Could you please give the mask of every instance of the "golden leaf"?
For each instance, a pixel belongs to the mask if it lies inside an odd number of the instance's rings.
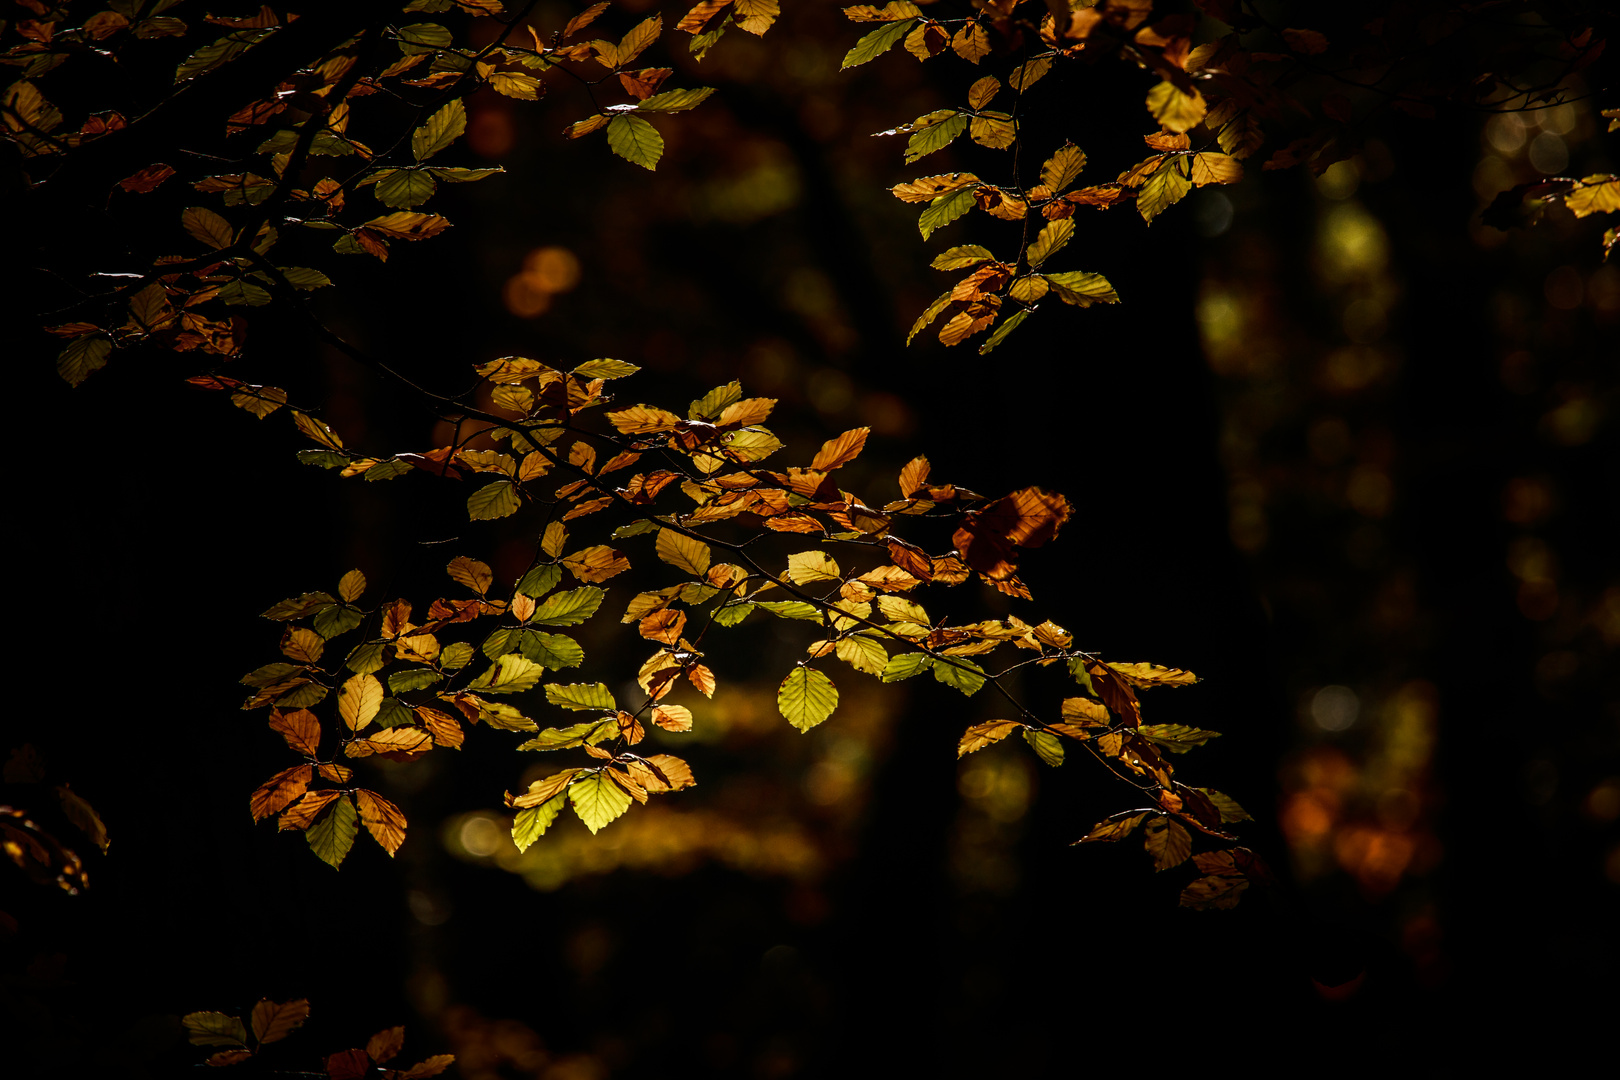
[[[279,812],[305,793],[313,775],[313,768],[309,763],[290,768],[276,774],[255,790],[250,797],[250,811],[255,821]]]
[[[665,528],[660,530],[655,545],[655,550],[659,559],[700,578],[706,574],[711,562],[711,550],[707,544],[674,530]]]
[[[283,736],[288,746],[296,752],[317,758],[321,733],[319,721],[315,714],[306,709],[298,709],[285,713],[273,709],[269,719],[269,727]]]
[[[654,708],[651,715],[652,722],[663,729],[674,732],[682,732],[691,730],[693,722],[692,714],[686,707],[677,705],[659,705]]]
[[[599,545],[579,550],[562,559],[560,564],[566,568],[579,580],[591,583],[602,582],[631,568],[631,564],[622,553],[610,547]]]
[[[833,439],[824,443],[812,461],[811,468],[815,470],[825,472],[841,466],[855,459],[861,453],[870,430],[867,426],[847,431]]]
[[[1021,722],[1005,720],[992,720],[968,728],[958,743],[958,758],[962,757],[1004,739],[1013,732],[1025,727]]]
[[[405,817],[396,805],[380,795],[365,789],[360,789],[355,792],[361,821],[375,840],[392,857],[404,841],[407,822]],[[415,729],[395,728],[388,731],[410,731]]]
[[[351,677],[339,687],[338,706],[340,716],[352,731],[358,731],[367,726],[377,714],[385,694],[382,684],[371,674],[359,674]]]

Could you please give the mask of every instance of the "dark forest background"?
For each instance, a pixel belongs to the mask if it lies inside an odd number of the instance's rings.
[[[5,882],[7,1056],[32,1072],[168,1075],[201,1057],[178,1036],[178,1014],[308,996],[314,1015],[298,1044],[324,1054],[405,1022],[412,1050],[457,1052],[464,1077],[1066,1075],[1117,1057],[1292,1062],[1327,1073],[1352,1060],[1462,1060],[1493,1041],[1447,1042],[1459,1021],[1529,1039],[1544,1009],[1563,1011],[1562,1046],[1593,1037],[1579,1016],[1614,1003],[1620,570],[1615,435],[1620,268],[1601,263],[1595,227],[1554,209],[1537,228],[1501,233],[1479,219],[1496,190],[1547,172],[1580,176],[1617,166],[1594,99],[1537,113],[1400,120],[1323,176],[1252,169],[1236,188],[1203,191],[1147,228],[1127,207],[1083,218],[1072,261],[1115,282],[1121,306],[1041,312],[989,358],[904,333],[944,281],[888,185],[911,178],[893,141],[867,137],[957,92],[904,56],[838,74],[852,31],[831,5],[794,5],[765,40],[729,37],[685,82],[720,87],[712,102],[663,126],[669,149],[655,177],[557,133],[578,111],[562,94],[527,108],[495,95],[470,98],[469,150],[507,175],[441,193],[453,230],[378,262],[349,258],[320,302],[331,326],[418,379],[459,389],[471,364],[514,353],[565,365],[607,356],[645,365],[626,395],[676,407],[728,378],[782,401],[773,427],[797,457],[848,426],[873,427],[853,490],[879,489],[919,451],[941,477],[990,494],[1033,483],[1066,493],[1080,510],[1059,541],[1024,562],[1039,607],[1108,658],[1188,667],[1205,682],[1149,697],[1153,718],[1223,731],[1188,764],[1257,818],[1243,833],[1280,879],[1230,912],[1189,913],[1136,846],[1069,848],[1121,795],[1081,760],[1051,771],[1011,744],[956,762],[955,737],[986,707],[938,684],[850,685],[838,716],[804,737],[776,717],[772,695],[796,639],[753,633],[715,663],[723,688],[691,753],[701,787],[591,836],[569,819],[520,857],[498,803],[524,766],[479,728],[461,752],[370,772],[413,822],[398,859],[358,846],[339,874],[246,813],[246,794],[276,768],[278,739],[241,711],[237,676],[272,658],[279,629],[256,612],[360,566],[383,595],[427,595],[450,555],[473,554],[509,576],[532,540],[514,528],[465,524],[459,494],[417,479],[351,486],[296,462],[292,437],[183,384],[174,357],[124,358],[72,391],[50,371],[51,341],[9,316],[14,446],[10,745],[31,740],[106,820],[113,844],[77,898]],[[289,319],[256,321],[251,349],[325,406],[351,445],[436,445],[431,420]],[[1119,70],[1050,76],[1076,108],[1043,121],[1102,160],[1141,137],[1139,108],[1112,109]],[[993,152],[966,145],[930,171],[973,167]],[[997,223],[967,218],[941,235],[954,245]],[[621,629],[604,621],[586,647],[603,656]],[[543,29],[572,13],[542,5]]]

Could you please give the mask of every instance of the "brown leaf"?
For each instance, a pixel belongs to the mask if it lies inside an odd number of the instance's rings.
[[[1126,838],[1152,811],[1139,811],[1117,814],[1099,823],[1084,837],[1074,843],[1081,843],[1107,841],[1115,841]]]
[[[362,789],[355,792],[361,821],[374,838],[392,857],[404,841],[407,822],[405,817],[396,805],[382,796],[368,790]]]
[[[255,790],[250,797],[250,811],[255,822],[282,810],[305,793],[313,777],[313,767],[307,763],[284,770],[276,774]]]
[[[175,170],[167,164],[157,163],[143,168],[132,175],[119,182],[117,186],[130,193],[146,193],[152,191],[169,178],[175,175]]]
[[[625,91],[638,100],[644,100],[656,93],[659,86],[674,70],[670,68],[645,68],[630,72],[619,72],[618,79]]]
[[[1014,547],[1039,547],[1054,537],[1071,513],[1070,503],[1061,495],[1045,492],[1037,488],[1026,488],[996,501],[981,511],[969,513],[953,536],[953,543],[967,564],[992,580],[1003,580],[1012,576],[1016,567],[1012,557]]]
[[[590,583],[599,583],[630,569],[631,565],[626,557],[614,548],[600,545],[582,549],[571,554],[561,560],[561,565],[568,569],[577,579]]]
[[[372,1061],[380,1065],[394,1058],[404,1046],[404,1026],[397,1026],[374,1034],[367,1042],[366,1052]]]
[[[307,829],[325,808],[330,803],[341,796],[343,792],[332,790],[306,792],[300,800],[282,813],[278,821],[278,830],[282,831]]]
[[[291,750],[312,757],[317,757],[321,734],[319,721],[315,714],[304,708],[285,713],[273,709],[269,718],[269,727],[283,737]]]
[[[275,1003],[262,998],[254,1007],[251,1014],[251,1027],[255,1038],[261,1045],[279,1041],[302,1025],[309,1015],[310,1009],[307,999],[299,999],[284,1003]]]

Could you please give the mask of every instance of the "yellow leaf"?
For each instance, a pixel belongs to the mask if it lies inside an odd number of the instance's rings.
[[[790,555],[788,561],[788,573],[791,580],[797,585],[807,585],[823,581],[837,581],[841,577],[839,565],[825,552],[818,549]]]
[[[697,577],[702,577],[707,573],[711,560],[711,550],[707,544],[670,529],[660,529],[655,546],[658,558]]]
[[[630,807],[631,795],[602,772],[583,777],[572,784],[567,790],[576,813],[593,834],[624,813]]]
[[[346,602],[352,602],[364,593],[367,583],[365,576],[360,570],[355,569],[346,573],[339,582],[339,594],[341,599]]]
[[[492,570],[486,563],[463,556],[456,556],[447,566],[447,572],[452,579],[481,595],[485,595],[493,582]]]
[[[1024,725],[1018,722],[1006,720],[992,720],[968,728],[958,743],[958,758],[1002,740],[1015,731],[1021,729]]]
[[[1164,129],[1178,133],[1188,131],[1202,121],[1207,111],[1206,100],[1195,90],[1190,94],[1184,92],[1168,81],[1162,81],[1150,90],[1146,100],[1148,110]]]
[[[1243,171],[1241,163],[1235,158],[1223,153],[1201,152],[1192,156],[1191,165],[1191,181],[1196,186],[1202,186],[1213,183],[1220,184],[1236,183],[1242,179]]]
[[[366,727],[378,713],[385,694],[383,685],[371,674],[359,674],[351,677],[339,687],[338,706],[340,716],[351,730],[357,731]]]

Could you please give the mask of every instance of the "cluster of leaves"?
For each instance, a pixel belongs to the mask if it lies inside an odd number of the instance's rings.
[[[525,21],[532,3],[507,18],[498,0],[414,0],[381,7],[314,63],[265,81],[270,92],[235,109],[223,125],[232,172],[216,172],[176,152],[127,176],[110,177],[101,195],[124,214],[140,215],[138,201],[166,184],[187,184],[206,200],[182,210],[171,228],[172,250],[114,272],[117,288],[94,282],[48,331],[66,340],[57,360],[61,376],[75,386],[107,363],[114,350],[145,345],[227,360],[240,356],[248,327],[241,311],[332,284],[326,271],[291,263],[312,252],[309,237],[287,244],[291,234],[329,234],[332,251],[387,260],[391,243],[428,240],[452,226],[446,216],[423,209],[443,184],[480,181],[503,169],[449,164],[445,155],[467,131],[466,97],[483,86],[509,98],[536,101],[559,78],[581,88],[592,111],[563,132],[571,140],[602,130],[612,152],[650,171],[663,155],[663,139],[649,118],[695,109],[713,89],[667,87],[673,68],[636,66],[664,32],[661,15],[647,17],[618,39],[578,40],[610,6],[595,3],[545,43]],[[136,47],[158,38],[179,37],[201,43],[173,72],[174,93],[205,93],[212,77],[247,61],[292,28],[267,5],[248,18],[205,16],[199,28],[169,13],[181,0],[115,0],[106,11],[95,5],[23,0],[36,17],[0,27],[10,41],[0,59],[21,75],[0,93],[0,140],[14,146],[31,181],[50,183],[75,150],[106,138],[139,140],[156,109],[134,122],[113,108],[88,113],[75,131],[50,97],[48,79],[70,79],[86,55],[134,59]],[[701,55],[731,23],[761,35],[778,14],[775,0],[731,0],[701,4],[680,23]],[[502,30],[482,49],[461,45],[450,25],[422,17],[442,13],[500,21]],[[63,85],[62,93],[82,95],[84,79]]]
[[[1018,239],[1000,258],[978,245],[952,247],[932,262],[936,270],[972,270],[926,308],[911,330],[911,338],[941,318],[940,341],[953,346],[994,328],[978,350],[988,354],[1047,298],[1082,307],[1121,299],[1103,275],[1082,271],[1047,273],[1042,266],[1073,237],[1077,209],[1132,203],[1147,224],[1198,187],[1241,181],[1246,161],[1269,141],[1294,135],[1263,161],[1267,170],[1307,165],[1315,174],[1357,153],[1369,123],[1390,110],[1430,118],[1441,108],[1499,111],[1555,106],[1569,97],[1568,79],[1600,55],[1605,40],[1592,29],[1602,15],[1588,5],[1535,5],[1524,22],[1488,23],[1466,3],[1418,20],[1400,4],[1374,13],[1353,38],[1333,43],[1321,31],[1273,26],[1257,5],[1237,0],[1196,0],[1200,12],[1153,17],[1153,0],[978,0],[953,18],[905,0],[844,8],[851,22],[882,24],[859,39],[843,60],[844,68],[866,64],[899,45],[922,61],[951,54],[978,69],[999,65],[1000,74],[979,75],[968,87],[964,106],[934,110],[878,135],[907,135],[906,163],[935,154],[965,134],[981,147],[1010,151],[1011,165],[997,183],[963,171],[919,177],[890,189],[905,203],[927,204],[918,222],[924,239],[977,208],[995,219],[1019,225]],[[1088,156],[1071,142],[1050,153],[1033,179],[1024,173],[1023,116],[1086,113],[1050,96],[1060,93],[1041,80],[1063,65],[1087,65],[1107,59],[1156,76],[1144,99],[1148,157],[1121,166],[1114,179],[1074,189]],[[1620,190],[1612,176],[1595,176],[1516,189],[1504,198],[1560,198],[1579,216],[1620,206]],[[1486,67],[1415,78],[1413,60],[1447,51],[1460,37],[1484,32],[1502,40],[1476,48]],[[1616,242],[1613,228],[1604,237],[1605,252]]]
[[[516,580],[499,588],[488,564],[460,555],[446,569],[466,595],[435,599],[420,625],[403,599],[363,610],[364,577],[352,570],[332,593],[310,593],[275,604],[265,616],[290,623],[280,642],[285,658],[243,678],[254,690],[245,707],[271,709],[269,723],[305,761],[268,779],[250,798],[256,820],[278,813],[281,829],[306,830],[314,853],[335,866],[345,857],[362,823],[390,854],[403,839],[404,815],[377,793],[352,786],[351,768],[334,759],[378,755],[402,762],[463,741],[462,721],[520,733],[519,752],[580,751],[589,758],[506,795],[515,844],[526,849],[569,804],[593,833],[647,798],[696,783],[686,760],[638,750],[649,725],[680,734],[701,719],[668,697],[682,683],[707,699],[718,683],[702,649],[706,636],[763,616],[811,624],[804,655],[779,682],[777,708],[791,726],[807,732],[832,716],[840,698],[828,660],[888,684],[925,674],[970,696],[991,687],[1016,718],[973,727],[960,745],[964,754],[1020,730],[1040,760],[1057,767],[1071,742],[1156,803],[1131,823],[1152,818],[1149,849],[1159,870],[1180,864],[1191,852],[1189,828],[1221,841],[1233,839],[1222,827],[1247,816],[1224,794],[1184,786],[1166,755],[1199,746],[1217,733],[1176,725],[1143,725],[1137,690],[1196,682],[1189,672],[1154,665],[1109,663],[1074,647],[1071,634],[1051,620],[1008,618],[957,622],[928,613],[923,592],[978,580],[1010,598],[1032,599],[1017,570],[1022,554],[1055,538],[1074,511],[1064,496],[1029,487],[995,499],[932,478],[926,456],[909,461],[897,478],[898,498],[870,501],[841,487],[839,470],[859,457],[870,432],[858,427],[826,442],[805,467],[767,464],[783,444],[767,427],[776,400],[746,396],[738,381],[715,387],[680,414],[645,403],[618,407],[605,388],[638,368],[603,358],[564,371],[528,357],[507,357],[478,366],[484,405],[460,411],[453,444],[384,457],[359,455],[309,412],[290,410],[297,428],[319,445],[299,453],[310,464],[371,482],[417,472],[477,485],[465,502],[470,521],[528,515],[538,540],[533,561]],[[607,602],[606,583],[628,572],[632,539],[679,580],[633,593],[619,619],[654,649],[634,671],[640,700],[621,703],[611,690],[627,673],[591,682],[548,681],[585,663],[585,649],[569,631],[595,616]],[[1034,707],[1013,696],[1009,675],[1051,668],[1080,694]],[[336,669],[319,666],[331,640],[365,625],[371,629]],[[335,691],[337,739],[325,759],[318,707]],[[530,703],[592,716],[550,726],[530,717]],[[237,389],[238,403],[255,411],[281,391]],[[570,524],[588,517],[597,530],[590,543],[571,538]],[[464,641],[446,640],[485,617],[495,625]],[[1130,831],[1107,824],[1087,839],[1116,839]]]
[[[206,1058],[206,1065],[218,1067],[240,1064],[258,1058],[266,1046],[283,1041],[305,1023],[311,1010],[305,998],[282,1003],[262,999],[253,1007],[245,1024],[241,1017],[213,1011],[194,1012],[183,1017],[182,1023],[193,1046],[223,1047]],[[323,1057],[321,1074],[301,1072],[297,1075],[323,1075],[332,1080],[356,1080],[367,1075],[379,1075],[389,1080],[420,1080],[442,1074],[456,1059],[451,1054],[435,1055],[407,1068],[382,1068],[397,1057],[403,1048],[405,1032],[401,1025],[378,1032],[369,1038],[364,1049],[352,1048]]]
[[[89,886],[89,876],[80,853],[59,835],[62,829],[43,819],[46,811],[60,817],[82,834],[104,855],[110,846],[107,830],[97,811],[66,783],[50,783],[42,756],[33,744],[24,744],[12,750],[3,769],[4,794],[0,798],[0,848],[36,884],[56,887],[72,895]]]

